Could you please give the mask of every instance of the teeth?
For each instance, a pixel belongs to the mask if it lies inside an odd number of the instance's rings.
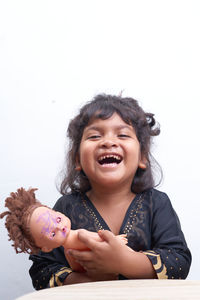
[[[108,158],[113,158],[117,160],[121,160],[121,157],[117,155],[104,155],[106,156],[101,156],[99,159],[99,161],[101,161]]]

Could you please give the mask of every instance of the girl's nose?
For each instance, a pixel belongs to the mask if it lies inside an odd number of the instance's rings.
[[[113,138],[108,139],[110,138],[104,138],[106,139],[102,140],[101,145],[102,148],[108,148],[117,147],[117,141]]]

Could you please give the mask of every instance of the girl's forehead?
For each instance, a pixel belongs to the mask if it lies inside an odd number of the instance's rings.
[[[109,122],[110,123],[115,124],[115,126],[120,128],[121,127],[132,129],[134,129],[131,123],[124,121],[122,117],[117,113],[116,112],[107,118],[104,118],[98,117],[98,115],[90,119],[90,120],[84,129],[84,131],[86,131],[93,128],[97,127],[97,128],[104,125],[105,124]]]
[[[92,117],[90,119],[87,125],[85,126],[87,127],[94,123],[104,122],[108,122],[107,121],[115,119],[127,124],[120,115],[116,112],[115,111],[112,115],[108,116],[104,116],[99,113],[100,114],[96,114]]]

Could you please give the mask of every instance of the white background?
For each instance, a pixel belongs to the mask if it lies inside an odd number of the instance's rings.
[[[186,239],[193,255],[193,262],[188,279],[199,279],[200,260],[199,256],[200,242],[198,230],[199,226],[199,172],[200,168],[199,149],[199,107],[200,91],[199,87],[200,71],[200,47],[199,40],[200,16],[199,1],[169,0],[165,1],[91,0],[54,1],[34,0],[14,1],[0,0],[0,138],[1,142],[0,153],[0,211],[4,211],[4,199],[13,191],[22,186],[26,188],[31,187],[38,187],[37,198],[51,207],[60,196],[55,185],[56,177],[62,167],[66,145],[65,134],[69,119],[73,117],[81,105],[98,93],[103,92],[117,94],[124,89],[123,95],[136,98],[146,111],[153,112],[161,125],[161,135],[154,140],[154,155],[162,166],[165,178],[159,189],[168,194],[179,216]],[[33,291],[28,272],[31,263],[25,254],[16,254],[8,239],[3,219],[0,223],[1,240],[0,271],[0,298],[5,300],[12,299],[25,293]]]

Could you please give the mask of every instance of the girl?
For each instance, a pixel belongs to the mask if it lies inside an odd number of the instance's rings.
[[[63,195],[55,204],[54,209],[61,212],[70,218],[72,223],[72,229],[84,228],[91,231],[97,231],[103,242],[98,242],[90,239],[86,231],[79,234],[79,239],[92,251],[67,250],[67,254],[77,261],[85,269],[85,273],[72,272],[65,258],[64,250],[61,246],[50,253],[42,253],[38,255],[31,255],[30,258],[33,262],[30,272],[35,289],[40,289],[59,285],[100,280],[156,278],[183,279],[187,277],[191,262],[191,255],[184,238],[178,218],[167,195],[153,188],[155,186],[152,174],[152,158],[150,154],[151,138],[158,135],[160,131],[155,121],[153,114],[145,113],[135,100],[131,98],[125,98],[107,95],[98,95],[81,109],[79,114],[70,122],[68,129],[68,136],[70,140],[70,147],[66,162],[66,172],[60,190]],[[123,246],[116,238],[116,234],[127,234],[128,244]]]

